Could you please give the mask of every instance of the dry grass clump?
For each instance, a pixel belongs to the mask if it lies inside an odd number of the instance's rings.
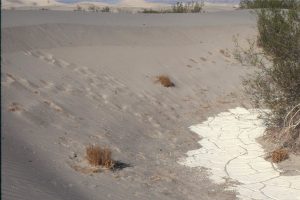
[[[160,82],[162,86],[163,85],[165,87],[174,87],[175,85],[170,79],[168,76],[164,75],[161,75],[157,77],[157,82]]]
[[[111,150],[108,148],[101,148],[98,146],[91,145],[86,148],[86,157],[89,163],[94,166],[101,166],[106,168],[111,169],[114,167],[114,162],[111,157]]]
[[[284,160],[288,159],[289,155],[288,157],[288,150],[284,149],[278,149],[274,151],[271,154],[272,162],[277,163],[278,163]]]

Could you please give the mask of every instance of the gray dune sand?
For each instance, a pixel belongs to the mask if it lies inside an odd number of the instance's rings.
[[[255,18],[246,11],[239,11],[178,15],[109,14],[54,11],[2,11],[2,26],[1,30],[2,42],[2,72],[1,77],[3,102],[2,107],[2,190],[4,199],[180,199],[234,199],[237,194],[233,191],[224,191],[230,182],[220,185],[213,184],[209,180],[205,169],[193,169],[180,165],[176,162],[189,150],[198,148],[198,136],[190,133],[187,127],[200,122],[211,115],[235,106],[248,106],[248,100],[243,97],[241,90],[241,77],[247,73],[248,69],[236,63],[232,57],[222,54],[220,50],[228,51],[233,48],[232,36],[238,34],[243,37],[255,35]],[[113,158],[130,166],[114,172],[107,171],[91,174],[86,174],[74,169],[85,164],[85,147],[89,144],[98,144],[112,148]],[[165,88],[154,81],[159,74],[167,74],[175,84],[175,88]]]

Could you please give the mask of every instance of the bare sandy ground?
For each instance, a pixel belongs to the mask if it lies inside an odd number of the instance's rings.
[[[2,180],[2,198],[7,199],[111,199],[115,200],[120,199],[235,199],[237,194],[233,191],[225,191],[224,187],[232,184],[228,182],[218,185],[209,181],[206,169],[184,167],[177,162],[189,150],[199,148],[197,135],[190,132],[188,127],[204,120],[209,116],[237,106],[247,107],[248,101],[243,96],[241,90],[241,77],[247,73],[248,69],[236,63],[228,51],[233,48],[232,36],[238,34],[242,37],[253,36],[255,32],[255,19],[246,11],[232,11],[200,14],[200,15],[187,14],[153,15],[133,14],[89,13],[58,11],[3,11],[1,32],[2,40],[2,71],[1,75],[2,91]],[[97,144],[110,147],[113,152],[113,158],[125,164],[123,169],[90,174],[77,168],[85,163],[85,147],[89,144]],[[175,88],[165,88],[155,82],[156,75],[167,74],[175,84]]]

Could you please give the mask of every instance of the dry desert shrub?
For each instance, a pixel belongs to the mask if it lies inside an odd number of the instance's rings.
[[[164,75],[161,75],[157,77],[157,82],[160,82],[162,86],[163,85],[165,87],[174,87],[175,85],[170,79],[168,76]]]
[[[89,163],[94,166],[101,166],[106,168],[111,169],[114,167],[114,162],[111,157],[111,150],[108,148],[102,148],[98,146],[90,145],[86,148],[86,157]]]
[[[273,151],[271,155],[272,161],[272,162],[277,163],[281,162],[281,161],[285,160],[289,157],[288,154],[288,150],[284,149],[278,149],[274,151]]]

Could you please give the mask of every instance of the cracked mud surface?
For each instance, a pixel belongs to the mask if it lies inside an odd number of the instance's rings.
[[[203,167],[208,168],[211,173],[210,178],[217,183],[223,183],[229,179],[239,183],[227,189],[232,189],[236,190],[240,199],[284,199],[288,200],[295,199],[300,199],[300,176],[283,176],[281,172],[276,165],[264,160],[265,154],[264,150],[260,144],[256,142],[256,138],[260,137],[264,132],[265,128],[262,122],[258,117],[259,113],[257,110],[247,110],[243,108],[236,108],[219,114],[215,117],[210,117],[204,122],[189,128],[203,138],[198,142],[202,147],[198,149],[187,152],[188,157],[179,163],[191,167]]]

